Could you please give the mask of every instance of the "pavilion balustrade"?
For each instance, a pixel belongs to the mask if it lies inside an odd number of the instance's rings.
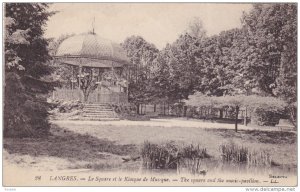
[[[94,91],[90,93],[86,102],[87,103],[108,103],[115,104],[128,103],[128,97],[126,93],[122,92],[116,92],[104,93],[97,90],[94,90]],[[72,89],[57,89],[53,91],[52,99],[59,100],[63,100],[67,101],[74,100],[78,100],[83,101],[84,99],[82,91],[81,91],[77,89],[70,90]]]

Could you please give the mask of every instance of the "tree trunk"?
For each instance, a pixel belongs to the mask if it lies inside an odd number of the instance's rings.
[[[143,115],[143,104],[141,104],[140,107],[140,114]]]
[[[188,116],[187,115],[187,106],[184,106],[184,117]]]
[[[221,107],[220,112],[219,118],[222,119],[223,117],[223,109]]]
[[[245,107],[244,120],[244,126],[247,126],[247,107]]]
[[[289,120],[293,125],[295,129],[297,129],[297,125],[296,120],[294,117],[296,112],[296,109],[295,111],[293,107],[288,107],[289,115]]]
[[[154,112],[156,112],[156,104],[154,104]]]
[[[87,102],[88,98],[89,95],[87,90],[83,90],[83,101],[86,102]]]
[[[163,114],[165,115],[165,102],[163,105],[163,112],[164,110]]]
[[[203,111],[202,113],[202,106],[200,109],[200,119],[203,119],[203,113],[202,115]]]
[[[139,116],[140,111],[139,113],[139,106],[141,105],[137,104],[136,105],[137,111],[136,111]]]
[[[235,132],[239,131],[238,130],[238,118],[239,110],[239,106],[236,106],[236,110],[235,123]]]

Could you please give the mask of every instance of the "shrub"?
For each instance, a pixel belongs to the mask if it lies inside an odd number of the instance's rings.
[[[146,140],[142,148],[141,154],[143,161],[143,168],[150,169],[174,169],[178,171],[185,169],[190,173],[195,174],[201,174],[201,161],[206,158],[211,158],[207,153],[206,148],[202,148],[198,145],[196,146],[192,145],[180,147],[173,142],[168,142],[160,145],[151,143]]]
[[[177,169],[177,167],[179,159],[178,153],[179,151],[177,147],[171,142],[161,145],[151,143],[145,140],[141,153],[143,161],[143,168],[150,169]]]
[[[277,112],[270,111],[261,109],[257,108],[259,109],[254,110],[253,113],[251,120],[252,123],[262,126],[274,126],[279,123],[279,122],[281,115]]]
[[[58,112],[63,113],[68,113],[72,112],[76,110],[82,110],[84,106],[84,105],[81,101],[77,100],[66,101],[62,100],[48,100],[49,104],[51,105],[51,109],[58,109]]]
[[[124,119],[134,121],[149,121],[150,119],[150,117],[148,116],[140,115],[136,114],[136,106],[134,105],[129,103],[125,104],[124,103],[122,104],[111,104],[111,106],[121,119]]]
[[[84,105],[82,102],[78,101],[64,101],[66,102],[62,102],[58,107],[59,111],[63,113],[67,113],[71,112],[75,110],[79,110],[83,109]]]
[[[200,146],[198,145],[196,146],[192,145],[188,145],[190,146],[183,147],[180,154],[180,164],[179,168],[184,169],[184,168],[187,169],[188,172],[194,174],[200,174],[202,170],[202,168],[201,163],[203,159],[210,158],[210,155],[207,154],[207,152],[206,148],[200,148]]]
[[[258,165],[271,166],[273,164],[273,160],[272,162],[271,156],[268,152],[264,151],[256,151],[252,150],[254,151],[249,151],[247,157],[247,164],[250,165]]]
[[[119,104],[110,104],[110,105],[114,110],[117,114],[122,115],[135,114],[136,112],[136,106],[132,104],[128,103],[121,103]]]
[[[262,151],[250,150],[247,147],[239,146],[233,143],[228,143],[230,144],[224,144],[220,146],[221,156],[223,161],[227,162],[244,163],[250,166],[254,166],[261,165],[269,166],[272,164],[271,155],[267,152],[263,150]]]
[[[228,144],[225,144],[220,146],[221,154],[222,152],[221,156],[223,161],[232,162],[237,162],[242,163],[247,162],[247,158],[248,148],[244,147],[241,147],[232,143]]]

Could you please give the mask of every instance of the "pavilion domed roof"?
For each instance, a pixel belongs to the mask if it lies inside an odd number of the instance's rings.
[[[94,33],[84,33],[86,34],[81,34],[70,37],[63,41],[58,48],[55,57],[73,57],[86,58],[103,60],[107,60],[125,64],[129,62],[125,50],[118,44],[106,39],[102,38]]]

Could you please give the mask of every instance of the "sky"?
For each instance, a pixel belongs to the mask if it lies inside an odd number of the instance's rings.
[[[94,27],[95,33],[104,38],[109,39],[117,43],[121,43],[128,37],[134,35],[140,35],[147,41],[154,44],[157,48],[162,49],[168,43],[174,42],[179,36],[185,32],[193,18],[197,17],[202,20],[208,36],[219,34],[222,31],[227,30],[241,26],[240,18],[241,18],[243,11],[248,12],[252,8],[252,4],[241,4],[197,3],[53,3],[50,8],[53,11],[58,11],[55,15],[50,18],[47,24],[45,34],[46,38],[57,38],[64,34],[74,34],[86,33],[92,30],[93,22],[95,17]]]

